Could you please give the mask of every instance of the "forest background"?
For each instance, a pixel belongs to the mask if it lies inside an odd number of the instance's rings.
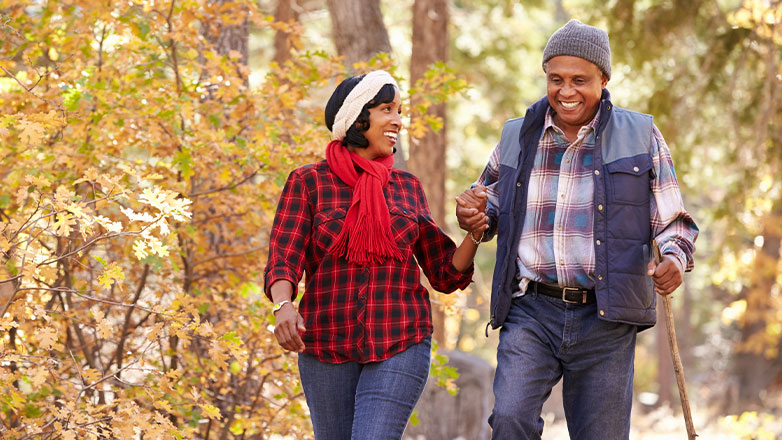
[[[540,57],[548,36],[571,17],[609,30],[614,73],[608,86],[617,105],[652,114],[671,148],[685,202],[701,228],[695,267],[674,296],[679,341],[698,429],[703,438],[777,438],[782,435],[782,297],[782,2],[769,0],[563,1],[457,0],[132,0],[120,2],[0,0],[0,397],[0,437],[9,439],[156,438],[210,439],[308,438],[312,435],[293,355],[283,352],[272,339],[273,316],[260,284],[276,201],[287,173],[296,166],[321,159],[328,137],[321,111],[334,86],[347,75],[377,68],[388,68],[399,80],[404,98],[406,131],[397,163],[421,177],[436,220],[456,238],[461,237],[453,218],[453,197],[477,178],[507,118],[523,115],[525,108],[546,92]],[[490,243],[480,246],[474,284],[465,292],[448,296],[433,294],[438,353],[466,352],[493,363],[498,332],[484,336],[495,247]],[[637,420],[652,420],[633,438],[650,438],[665,425],[684,433],[663,325],[640,335],[636,364]],[[455,373],[436,355],[431,379],[453,390]]]

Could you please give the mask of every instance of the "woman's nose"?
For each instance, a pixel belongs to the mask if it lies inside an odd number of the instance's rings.
[[[397,128],[401,128],[402,124],[401,116],[397,113],[393,113],[392,118],[392,124],[396,126]]]

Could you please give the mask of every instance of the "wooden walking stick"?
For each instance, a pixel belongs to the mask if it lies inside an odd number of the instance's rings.
[[[688,436],[688,440],[695,440],[697,436],[694,427],[687,394],[682,362],[680,356],[676,337],[671,299],[671,294],[666,295],[661,295],[665,311],[669,346],[671,354],[676,379]],[[657,241],[653,239],[652,246],[655,263],[660,265],[662,258]]]

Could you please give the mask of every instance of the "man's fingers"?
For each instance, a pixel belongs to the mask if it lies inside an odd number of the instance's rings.
[[[476,214],[479,210],[474,206],[478,204],[473,204],[465,200],[460,196],[456,197],[457,207],[457,215],[459,215],[461,209],[464,215],[472,215]]]
[[[651,272],[653,272],[653,281],[655,286],[655,290],[658,294],[667,295],[676,290],[682,282],[682,275],[677,264],[670,258],[666,258],[652,269],[652,265],[649,266]]]
[[[476,196],[470,191],[466,191],[457,197],[457,203],[465,207],[470,208],[476,208],[480,206],[484,203],[485,197],[483,198]]]

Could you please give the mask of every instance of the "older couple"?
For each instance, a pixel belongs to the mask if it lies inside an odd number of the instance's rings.
[[[419,266],[437,291],[449,292],[466,287],[471,280],[473,259],[479,243],[498,236],[497,256],[492,288],[490,325],[501,330],[494,387],[495,407],[489,420],[493,439],[537,439],[543,432],[541,409],[553,386],[562,378],[565,410],[570,436],[575,439],[628,439],[636,333],[655,324],[655,294],[668,295],[682,282],[683,272],[692,268],[697,227],[683,205],[668,147],[650,116],[615,107],[606,88],[612,72],[608,34],[573,19],[551,36],[542,55],[548,95],[530,107],[524,117],[507,121],[498,144],[476,184],[457,198],[456,217],[467,234],[458,248],[433,221],[418,178],[390,166],[401,126],[399,89],[392,77],[382,70],[347,79],[337,87],[327,105],[324,118],[334,140],[326,147],[326,160],[293,170],[285,185],[273,225],[264,289],[274,304],[276,338],[283,348],[299,352],[299,370],[317,439],[400,439],[429,372],[432,325],[428,291],[419,283]],[[663,260],[656,265],[651,256],[652,239],[660,244]],[[295,287],[306,272],[305,290],[295,307]]]

